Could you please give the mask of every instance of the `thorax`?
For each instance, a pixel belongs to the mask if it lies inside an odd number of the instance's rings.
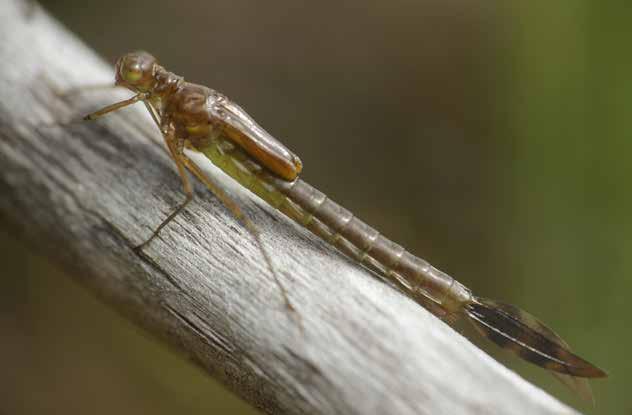
[[[193,143],[197,140],[208,137],[213,127],[213,119],[209,113],[207,104],[209,97],[212,97],[215,92],[209,88],[200,85],[184,82],[180,86],[167,96],[160,97],[159,101],[161,116],[165,122],[171,123],[175,129],[178,137],[185,139],[190,139]]]

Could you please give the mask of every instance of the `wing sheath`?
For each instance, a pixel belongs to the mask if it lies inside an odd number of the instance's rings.
[[[212,119],[217,120],[223,131],[231,140],[241,147],[260,164],[282,179],[292,181],[301,173],[302,165],[300,159],[279,141],[266,131],[247,113],[239,106],[221,94],[214,91],[207,100],[207,107]]]

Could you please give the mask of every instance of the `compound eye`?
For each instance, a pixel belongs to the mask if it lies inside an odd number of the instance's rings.
[[[133,84],[140,80],[143,76],[143,73],[140,67],[137,63],[133,63],[130,65],[124,65],[121,75],[124,80],[129,83]]]
[[[117,70],[116,75],[116,80],[117,84],[127,87],[135,91],[147,91],[151,86],[153,71],[156,63],[156,59],[146,52],[138,51],[123,55],[117,62],[116,66]]]

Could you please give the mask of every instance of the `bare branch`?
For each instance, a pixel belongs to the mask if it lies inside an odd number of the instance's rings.
[[[58,263],[123,314],[179,350],[250,403],[270,413],[301,414],[569,414],[573,411],[504,368],[439,320],[244,191],[224,177],[219,178],[258,226],[302,319],[304,333],[284,309],[283,300],[250,234],[201,186],[196,187],[197,198],[140,256],[132,251],[184,196],[172,163],[153,141],[159,134],[142,108],[126,109],[95,122],[55,126],[40,124],[72,119],[126,96],[122,93],[89,91],[64,97],[57,92],[84,85],[111,82],[113,70],[39,8],[27,14],[23,5],[6,0],[0,10],[0,84],[0,212],[2,223],[40,252]]]

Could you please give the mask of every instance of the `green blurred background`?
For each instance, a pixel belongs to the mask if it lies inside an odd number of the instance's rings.
[[[588,413],[632,413],[628,376],[632,371],[630,324],[632,320],[625,298],[632,285],[632,222],[628,218],[632,205],[628,184],[632,174],[629,152],[632,148],[632,118],[627,114],[632,103],[631,6],[626,2],[588,0],[509,2],[369,0],[303,2],[240,0],[223,1],[155,0],[91,2],[68,0],[44,2],[46,8],[110,62],[125,52],[142,48],[158,56],[165,66],[191,80],[222,91],[245,107],[262,125],[300,155],[305,165],[304,178],[399,242],[483,295],[522,306],[552,326],[583,356],[610,371],[609,380],[593,382],[598,407],[585,407],[549,375],[471,337],[498,359],[563,400]],[[0,365],[7,370],[0,386],[7,395],[0,401],[1,414],[62,413],[71,414],[256,413],[252,409],[99,302],[52,266],[15,243],[7,232],[0,232],[0,247],[8,278],[3,278],[0,319],[9,353],[0,355]]]

